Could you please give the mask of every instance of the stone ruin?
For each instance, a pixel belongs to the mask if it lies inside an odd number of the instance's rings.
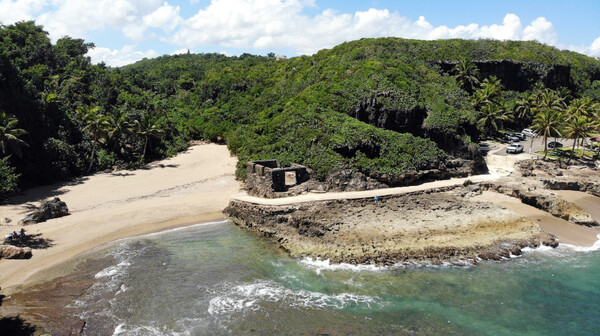
[[[247,162],[247,176],[246,185],[248,194],[255,196],[272,198],[286,196],[289,189],[299,185],[309,180],[310,176],[305,166],[293,164],[289,167],[284,168],[278,167],[277,160],[259,160]]]

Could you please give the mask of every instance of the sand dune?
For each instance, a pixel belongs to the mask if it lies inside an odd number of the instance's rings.
[[[230,196],[240,191],[240,186],[234,177],[236,158],[230,155],[225,145],[206,144],[193,146],[187,151],[175,157],[151,164],[145,169],[95,174],[67,184],[46,186],[29,190],[19,196],[12,198],[7,205],[0,206],[0,218],[10,218],[13,222],[0,226],[0,233],[5,234],[20,229],[17,222],[42,200],[55,196],[66,202],[72,215],[25,227],[29,234],[42,234],[42,238],[51,240],[52,247],[45,249],[34,249],[31,260],[0,260],[0,285],[5,293],[14,291],[68,271],[68,266],[56,267],[68,260],[72,260],[95,248],[119,239],[191,224],[225,218],[220,211],[227,205]]]

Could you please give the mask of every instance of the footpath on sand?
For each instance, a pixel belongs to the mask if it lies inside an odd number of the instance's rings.
[[[358,199],[380,197],[384,196],[397,195],[419,191],[462,185],[465,181],[478,182],[491,181],[499,178],[501,175],[493,174],[485,174],[483,175],[478,175],[462,178],[456,178],[425,183],[419,185],[361,191],[345,192],[312,193],[289,197],[269,199],[251,196],[246,193],[235,194],[230,198],[234,200],[263,205],[288,205],[307,202],[349,199]]]

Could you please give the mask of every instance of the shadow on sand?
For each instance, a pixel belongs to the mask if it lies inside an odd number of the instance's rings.
[[[47,199],[60,196],[66,192],[62,187],[82,184],[90,178],[88,177],[79,177],[69,181],[27,189],[10,196],[4,201],[0,200],[0,204],[5,205],[21,205],[21,206],[31,210],[37,206],[34,203]]]
[[[29,247],[33,249],[46,249],[50,247],[54,246],[53,240],[41,237],[42,233],[38,234],[28,234],[23,237],[20,237],[15,239],[5,240],[4,243],[7,244],[19,247]]]

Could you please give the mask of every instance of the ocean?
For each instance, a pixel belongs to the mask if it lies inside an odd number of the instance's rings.
[[[420,265],[387,267],[340,265],[330,265],[327,261],[291,258],[271,243],[247,233],[228,221],[193,226],[118,242],[104,252],[111,265],[95,274],[95,284],[81,297],[70,304],[70,308],[87,321],[83,335],[599,335],[600,329],[600,244],[588,249],[565,246],[528,250],[521,256],[497,262],[480,262],[476,266]]]

